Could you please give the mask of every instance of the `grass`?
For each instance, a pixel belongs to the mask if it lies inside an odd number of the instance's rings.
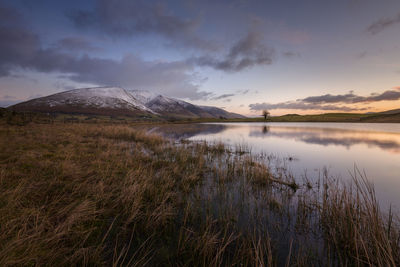
[[[375,114],[344,113],[324,113],[326,114],[304,115],[292,114],[288,114],[280,116],[269,117],[265,120],[263,117],[249,118],[225,119],[215,119],[211,118],[183,120],[182,122],[337,122],[360,123],[396,123],[400,122],[400,113],[390,114],[377,113]]]
[[[311,186],[309,181],[296,181],[283,169],[272,172],[270,158],[250,154],[246,145],[229,148],[220,143],[213,144],[184,142],[178,144],[155,135],[149,135],[136,129],[137,124],[87,123],[73,123],[39,119],[20,124],[3,117],[0,121],[0,266],[63,266],[80,265],[89,266],[260,266],[323,266],[395,266],[400,264],[399,236],[399,219],[392,211],[381,212],[372,186],[364,176],[356,171],[352,183],[346,184],[332,179],[326,174],[316,183]]]

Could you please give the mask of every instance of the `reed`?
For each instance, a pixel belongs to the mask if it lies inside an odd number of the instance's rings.
[[[137,130],[136,124],[68,123],[53,122],[48,124],[29,123],[25,124],[10,124],[0,121],[0,266],[28,265],[69,266],[73,265],[120,266],[224,266],[228,265],[259,266],[303,266],[307,265],[356,266],[366,265],[383,266],[395,266],[400,264],[398,216],[391,210],[386,213],[380,210],[372,185],[361,172],[356,171],[350,184],[337,181],[325,174],[315,187],[307,180],[297,181],[283,168],[271,169],[273,158],[249,154],[250,148],[242,144],[235,147],[236,151],[219,143],[214,144],[183,142],[178,143]]]

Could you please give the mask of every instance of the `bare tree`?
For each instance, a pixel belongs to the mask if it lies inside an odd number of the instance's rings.
[[[268,110],[263,110],[262,115],[263,116],[265,120],[269,117],[270,113]]]

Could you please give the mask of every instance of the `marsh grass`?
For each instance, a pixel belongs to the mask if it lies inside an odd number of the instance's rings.
[[[364,175],[356,171],[351,184],[345,184],[330,178],[325,174],[317,185],[311,185],[310,181],[298,182],[283,169],[271,170],[271,158],[252,155],[247,146],[239,145],[236,152],[220,143],[215,144],[183,142],[177,143],[136,130],[134,125],[78,124],[66,123],[39,124],[30,122],[24,125],[0,123],[0,266],[69,266],[73,265],[112,266],[305,266],[313,265],[350,266],[395,266],[400,264],[398,215],[380,211],[373,188]]]

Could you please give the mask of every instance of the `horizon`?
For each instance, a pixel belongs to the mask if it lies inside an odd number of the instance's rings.
[[[43,0],[33,2],[4,0],[0,2],[0,107],[73,89],[94,87],[115,86],[130,90],[143,90],[184,100],[197,105],[214,106],[250,117],[260,116],[262,109],[268,109],[273,117],[286,114],[355,113],[378,112],[400,108],[400,1],[377,2],[352,0],[323,3],[319,1],[286,2],[272,1],[130,1],[124,0],[111,2],[103,0],[58,2]]]

